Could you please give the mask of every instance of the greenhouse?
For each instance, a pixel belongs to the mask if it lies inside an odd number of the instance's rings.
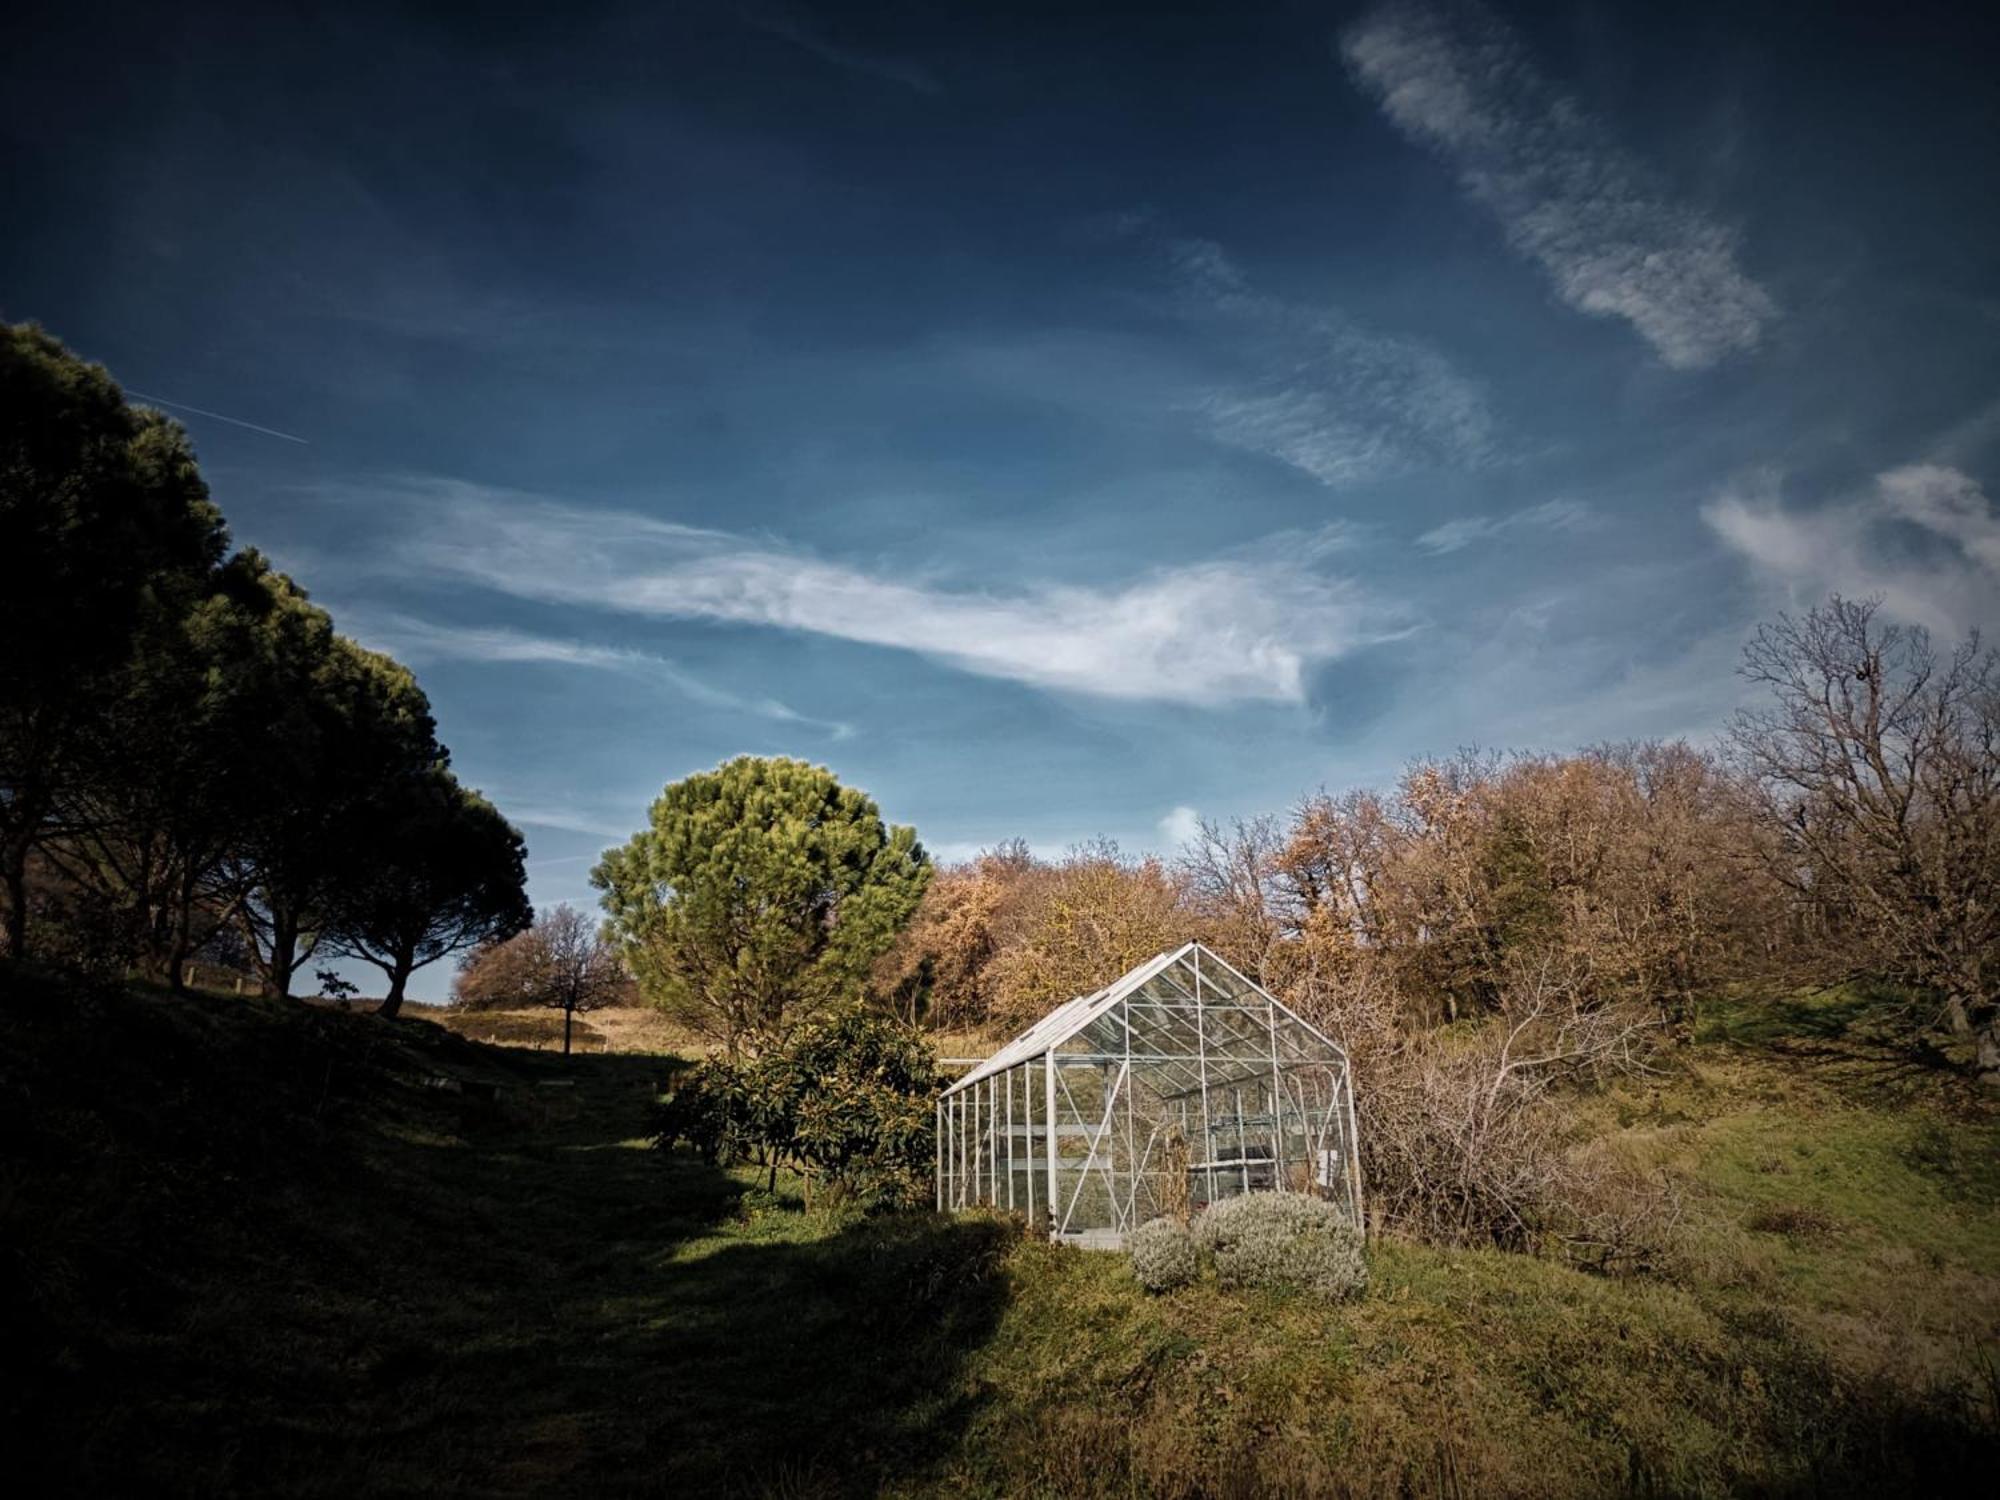
[[[1186,1214],[1220,1199],[1259,1189],[1309,1193],[1336,1202],[1359,1228],[1361,1201],[1350,1068],[1342,1049],[1200,944],[1192,943],[1142,964],[1100,991],[1067,1001],[945,1090],[937,1109],[937,1200],[940,1210],[985,1206],[1020,1212],[1062,1241],[1115,1249],[1135,1226],[1164,1214]]]

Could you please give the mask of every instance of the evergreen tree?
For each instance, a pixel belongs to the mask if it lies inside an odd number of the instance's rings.
[[[829,771],[794,759],[744,756],[667,786],[651,808],[649,827],[606,855],[592,876],[641,990],[682,1023],[723,1044],[732,1055],[780,1041],[799,1019],[838,1001],[858,997],[870,969],[917,907],[932,869],[911,828],[886,826],[873,799],[840,783]]]

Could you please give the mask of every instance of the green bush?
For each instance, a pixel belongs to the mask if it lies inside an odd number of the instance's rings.
[[[847,1009],[798,1028],[783,1047],[742,1063],[709,1058],[673,1079],[654,1116],[656,1143],[665,1149],[684,1144],[708,1161],[724,1164],[751,1158],[792,1167],[804,1181],[807,1193],[872,1209],[911,1208],[931,1198],[934,1149],[934,1102],[941,1083],[933,1055],[920,1036],[893,1020]]]
[[[654,1143],[664,1150],[684,1145],[709,1164],[732,1164],[751,1146],[743,1069],[722,1059],[706,1059],[692,1065],[682,1065],[669,1080],[653,1114]]]
[[[1219,1284],[1233,1288],[1291,1288],[1334,1301],[1356,1298],[1366,1289],[1368,1274],[1360,1234],[1348,1225],[1339,1209],[1327,1201],[1298,1193],[1258,1192],[1227,1199],[1210,1206],[1195,1222],[1194,1239],[1212,1259]]]
[[[1193,1235],[1188,1226],[1173,1218],[1158,1218],[1145,1223],[1131,1234],[1127,1241],[1133,1272],[1140,1285],[1150,1292],[1161,1293],[1192,1283],[1200,1275],[1200,1258]]]

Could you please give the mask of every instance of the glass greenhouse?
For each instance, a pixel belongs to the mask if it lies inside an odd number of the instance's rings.
[[[1341,1048],[1198,943],[1155,957],[1103,989],[1060,1006],[947,1088],[938,1105],[937,1200],[940,1210],[983,1205],[1019,1211],[1063,1241],[1115,1249],[1138,1224],[1256,1189],[1311,1193],[1337,1203],[1359,1228],[1361,1205],[1350,1068]]]

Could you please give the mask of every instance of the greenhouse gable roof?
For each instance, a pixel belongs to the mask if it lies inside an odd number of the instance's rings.
[[[1151,979],[1184,957],[1198,953],[1199,961],[1211,962],[1253,990],[1259,998],[1308,1030],[1344,1058],[1345,1051],[1199,942],[1191,942],[1153,957],[1093,994],[1074,997],[1048,1013],[946,1089],[947,1096],[1037,1057],[1070,1039]]]

